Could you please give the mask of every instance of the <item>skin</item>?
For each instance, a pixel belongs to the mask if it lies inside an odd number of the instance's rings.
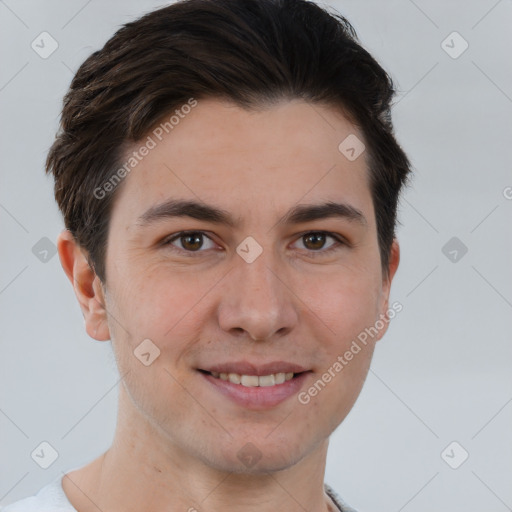
[[[106,259],[107,284],[103,285],[87,263],[84,252],[66,230],[58,236],[60,262],[72,284],[84,316],[87,333],[97,341],[111,340],[122,380],[120,386],[118,420],[112,447],[85,467],[67,474],[62,481],[65,493],[78,512],[161,510],[295,512],[299,509],[318,512],[334,509],[323,488],[328,437],[349,413],[363,386],[377,340],[383,336],[387,325],[305,406],[294,396],[271,408],[255,411],[236,404],[208,385],[197,369],[212,363],[239,360],[262,362],[282,360],[301,364],[311,370],[302,389],[306,390],[346,351],[360,332],[386,314],[391,283],[399,262],[399,245],[394,240],[387,277],[382,273],[373,205],[368,183],[365,154],[350,162],[337,148],[350,133],[365,138],[341,113],[331,107],[294,100],[251,113],[223,100],[204,99],[126,176],[113,210]],[[185,217],[165,219],[141,229],[136,226],[137,217],[153,205],[170,198],[200,200],[228,211],[240,222],[235,228]],[[367,225],[336,217],[294,225],[278,223],[287,210],[297,204],[315,204],[330,200],[347,203],[363,212]],[[246,263],[235,250],[247,236],[252,236],[264,250],[254,262]],[[160,349],[160,356],[145,367],[132,352],[147,337]],[[350,243],[328,253],[324,252],[338,242],[332,237],[317,245],[303,234],[325,230],[342,236]],[[202,246],[177,238],[171,246],[158,245],[164,238],[184,230],[203,231]],[[259,463],[249,468],[236,455],[248,441],[254,444],[262,455]]]

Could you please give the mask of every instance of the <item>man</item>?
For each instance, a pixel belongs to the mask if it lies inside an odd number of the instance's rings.
[[[399,246],[394,234],[398,196],[410,172],[409,161],[394,138],[389,110],[394,85],[379,64],[357,43],[355,33],[347,20],[303,0],[184,0],[148,14],[124,26],[80,67],[65,98],[60,132],[48,155],[47,170],[55,177],[55,194],[67,228],[58,237],[59,257],[82,309],[87,333],[96,340],[111,341],[121,377],[118,421],[112,446],[86,466],[72,470],[31,497],[5,508],[5,512],[20,510],[116,511],[313,511],[351,510],[323,480],[329,437],[349,413],[363,386],[376,342],[383,336],[395,306],[389,304],[390,287],[399,263]]]

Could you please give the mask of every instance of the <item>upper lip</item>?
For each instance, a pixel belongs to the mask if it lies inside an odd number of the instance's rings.
[[[229,362],[212,365],[198,369],[210,372],[225,373],[235,373],[241,375],[250,375],[261,376],[280,373],[300,373],[308,370],[300,365],[282,361],[275,361],[259,364],[252,363],[245,361],[239,361],[237,362]]]

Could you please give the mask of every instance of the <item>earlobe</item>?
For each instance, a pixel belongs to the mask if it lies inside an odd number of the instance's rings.
[[[66,229],[61,232],[57,239],[57,246],[60,260],[64,271],[72,285],[84,317],[86,332],[94,339],[98,341],[105,341],[110,339],[103,286],[99,278],[89,264],[83,249],[79,246],[72,233]]]

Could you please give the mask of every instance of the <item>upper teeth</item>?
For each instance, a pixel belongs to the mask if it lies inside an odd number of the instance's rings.
[[[240,384],[247,387],[270,386],[283,383],[293,378],[294,372],[273,374],[262,376],[246,375],[242,375],[234,373],[226,373],[210,372],[212,376],[236,384]]]

